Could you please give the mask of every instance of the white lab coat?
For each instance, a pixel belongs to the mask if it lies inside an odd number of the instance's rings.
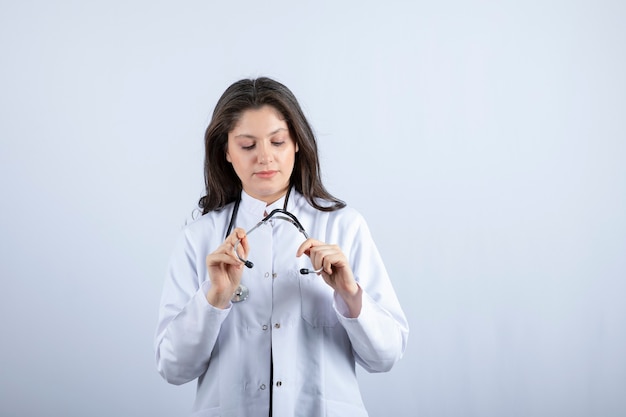
[[[219,212],[210,212],[185,227],[174,249],[164,287],[155,342],[157,368],[161,375],[171,384],[182,384],[198,378],[197,395],[191,416],[269,416],[271,389],[273,416],[367,416],[356,381],[355,361],[370,372],[387,372],[403,355],[408,335],[408,325],[365,221],[354,209],[346,208],[332,212],[322,212],[310,206],[302,195],[293,190],[286,209],[297,217],[310,236],[321,241],[338,244],[350,262],[355,277],[363,292],[362,310],[358,318],[347,318],[347,306],[317,274],[300,275],[299,268],[312,268],[309,257],[296,258],[296,250],[305,239],[292,224],[280,220],[264,225],[249,235],[250,257],[255,267],[243,271],[242,283],[249,288],[249,299],[222,310],[210,305],[204,297],[210,286],[204,258],[223,242],[232,211],[232,203]],[[283,207],[283,198],[270,206],[243,193],[235,226],[248,230],[273,209]]]

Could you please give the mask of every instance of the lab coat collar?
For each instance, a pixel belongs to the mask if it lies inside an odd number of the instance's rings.
[[[260,219],[264,217],[266,212],[268,213],[277,208],[283,209],[285,197],[281,198],[272,204],[268,205],[263,201],[255,199],[244,191],[241,192],[241,209],[251,214],[256,218]],[[293,212],[293,211],[298,205],[302,195],[294,189],[292,189],[288,200],[287,211]]]
[[[255,199],[244,191],[242,191],[241,196],[240,210],[242,210],[250,214],[255,218],[261,219],[266,208],[266,203],[260,200]]]

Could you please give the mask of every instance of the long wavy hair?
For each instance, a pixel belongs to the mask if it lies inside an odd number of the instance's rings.
[[[205,134],[205,153],[204,172],[206,193],[198,202],[203,214],[215,210],[219,210],[228,204],[239,199],[242,189],[242,185],[231,164],[226,159],[228,133],[232,130],[244,111],[251,109],[258,109],[265,105],[272,106],[283,116],[288,126],[289,132],[299,149],[295,156],[294,168],[290,178],[290,185],[303,195],[312,206],[321,211],[333,211],[345,207],[345,203],[331,195],[324,187],[321,178],[317,144],[314,134],[296,98],[286,86],[270,78],[263,77],[255,79],[243,79],[229,86],[218,101]]]

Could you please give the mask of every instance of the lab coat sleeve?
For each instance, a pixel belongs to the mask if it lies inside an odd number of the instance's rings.
[[[348,236],[353,235],[347,256],[350,260],[355,278],[362,291],[362,307],[358,318],[348,318],[348,309],[341,297],[335,294],[335,308],[340,322],[346,331],[351,342],[356,361],[369,372],[388,372],[402,356],[406,347],[409,330],[406,318],[400,306],[396,295],[379,253],[374,243],[367,225],[361,216],[357,215],[356,221],[352,222]]]
[[[222,324],[230,311],[230,306],[224,310],[211,306],[205,298],[210,283],[198,275],[205,272],[198,264],[200,258],[204,262],[205,255],[200,253],[194,246],[191,232],[187,228],[177,241],[170,263],[164,286],[159,313],[159,320],[155,340],[155,348],[157,367],[160,374],[170,383],[178,385],[188,382],[202,375],[206,370]]]

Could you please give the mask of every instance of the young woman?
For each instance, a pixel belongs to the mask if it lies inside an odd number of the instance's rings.
[[[287,87],[269,78],[239,81],[230,86],[218,101],[205,136],[205,172],[206,194],[199,203],[204,215],[185,227],[174,249],[164,287],[155,344],[158,371],[169,383],[180,384],[199,379],[192,416],[367,416],[357,384],[355,362],[370,372],[387,372],[403,355],[408,335],[408,325],[367,226],[361,215],[327,192],[321,181],[316,139],[294,95]]]

